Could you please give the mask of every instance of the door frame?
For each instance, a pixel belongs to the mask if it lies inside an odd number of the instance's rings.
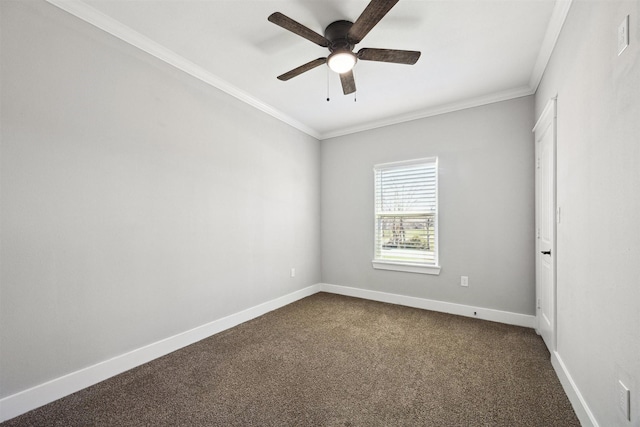
[[[552,309],[552,322],[550,342],[546,343],[551,353],[557,349],[557,224],[559,220],[559,212],[556,199],[557,187],[556,155],[557,151],[557,95],[549,100],[532,130],[534,134],[535,152],[535,248],[536,296],[535,302],[536,310],[536,332],[541,335],[541,294],[542,290],[540,253],[543,248],[540,247],[540,219],[541,213],[540,190],[540,172],[539,140],[546,133],[547,129],[552,132],[552,161],[550,178],[552,182],[552,202],[548,214],[553,218],[551,235],[551,264],[552,264],[550,302]]]

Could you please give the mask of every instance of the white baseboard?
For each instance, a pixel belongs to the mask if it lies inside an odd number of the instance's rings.
[[[531,328],[535,328],[535,317],[521,314],[465,305],[342,286],[321,283],[316,284],[236,313],[99,363],[63,376],[4,398],[0,400],[0,423],[119,374],[206,338],[321,291],[360,298],[476,318]]]
[[[535,316],[478,307],[464,305],[453,303],[394,294],[357,288],[326,284],[323,283],[319,285],[321,291],[366,299],[417,308],[476,318],[507,324],[531,328],[535,328]]]
[[[151,344],[94,365],[71,373],[4,398],[0,400],[0,423],[107,379],[213,335],[301,299],[319,292],[320,286],[316,284],[225,317]]]
[[[560,356],[555,350],[551,354],[551,363],[564,389],[580,422],[583,427],[599,427],[598,423],[571,376]]]

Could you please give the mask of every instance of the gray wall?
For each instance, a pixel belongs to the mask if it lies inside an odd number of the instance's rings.
[[[286,294],[320,281],[319,199],[319,142],[44,2],[1,1],[1,213],[0,398]],[[289,278],[290,267],[296,267],[296,278]]]
[[[640,142],[640,8],[637,2],[598,2],[575,0],[535,99],[527,97],[319,142],[43,2],[0,1],[1,24],[0,99],[1,139],[0,144],[0,398],[318,282],[342,285],[534,315],[533,166],[533,123],[550,97],[558,94],[558,202],[563,212],[558,231],[558,353],[600,425],[624,425],[616,408],[615,382],[622,378],[632,389],[633,426],[639,423],[640,357],[640,285]],[[373,164],[436,155],[440,160],[440,276],[374,270],[370,265],[373,252],[373,213],[372,168]],[[616,55],[616,28],[626,13],[631,15],[631,44],[620,58]],[[459,275],[470,276],[470,288],[459,287]],[[296,267],[297,278],[289,278],[289,267]]]
[[[558,95],[557,202],[563,212],[557,235],[557,255],[558,353],[601,426],[640,426],[640,113],[640,2],[601,2],[574,0],[560,38],[536,96],[536,111],[538,116],[551,96]],[[621,378],[632,391],[633,424],[625,422],[618,411],[616,384]],[[617,29],[625,15],[630,15],[630,44],[621,57],[617,56]]]
[[[534,144],[531,130],[534,124],[533,97],[525,97],[323,141],[321,148],[321,167],[322,279],[324,283],[347,286],[501,310],[523,314],[534,314]],[[439,156],[439,235],[441,272],[439,276],[377,270],[372,269],[374,220],[373,215],[373,168],[375,164],[432,156]],[[469,288],[459,287],[460,275],[469,275]]]

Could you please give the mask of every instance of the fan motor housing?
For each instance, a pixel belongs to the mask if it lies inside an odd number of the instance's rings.
[[[355,45],[348,40],[348,32],[353,24],[352,22],[344,20],[339,20],[328,25],[325,30],[324,36],[330,43],[328,47],[331,52],[340,49],[347,49],[351,52]]]

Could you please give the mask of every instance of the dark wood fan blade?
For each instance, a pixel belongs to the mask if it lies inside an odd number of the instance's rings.
[[[355,79],[354,78],[353,71],[348,71],[348,72],[340,74],[340,78],[343,90],[344,95],[348,95],[356,91]]]
[[[404,64],[412,65],[416,63],[422,53],[418,51],[395,50],[387,49],[364,48],[359,50],[357,54],[358,59],[372,61],[386,62]]]
[[[326,38],[305,26],[279,12],[275,12],[268,17],[269,21],[279,26],[309,40],[314,43],[323,47],[328,47],[329,43]]]
[[[348,35],[349,40],[355,44],[360,43],[368,33],[389,11],[399,0],[372,0],[349,30]]]
[[[318,58],[307,63],[292,70],[277,77],[279,80],[286,81],[303,73],[319,66],[326,63],[327,58]]]

